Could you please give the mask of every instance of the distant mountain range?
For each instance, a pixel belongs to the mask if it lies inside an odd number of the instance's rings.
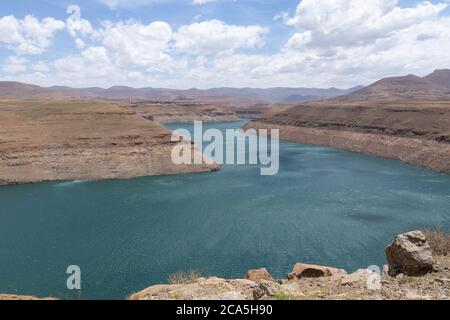
[[[216,88],[205,90],[195,89],[181,90],[158,88],[135,88],[123,86],[116,86],[106,89],[96,87],[88,88],[73,88],[62,86],[44,87],[16,82],[0,82],[0,98],[13,98],[26,99],[35,98],[58,99],[137,99],[157,101],[195,101],[200,102],[204,101],[211,102],[217,101],[226,102],[241,102],[298,103],[328,99],[342,102],[361,101],[387,101],[410,100],[450,100],[450,70],[437,70],[425,77],[420,77],[413,75],[409,75],[401,77],[394,77],[382,79],[367,87],[358,86],[345,90],[334,88],[323,89],[311,88],[285,88],[281,87],[264,89],[250,88]]]
[[[423,78],[414,75],[410,75],[399,77],[386,78],[376,82],[369,86],[356,91],[352,93],[335,98],[334,100],[343,102],[360,101],[387,101],[410,100],[450,100],[450,70],[436,70],[431,74]]]
[[[217,88],[206,90],[193,89],[185,90],[180,90],[156,88],[134,88],[122,86],[116,86],[106,89],[96,87],[79,89],[61,86],[48,87],[44,87],[16,82],[0,82],[0,97],[5,98],[16,98],[25,99],[36,98],[59,99],[125,99],[132,98],[137,99],[161,101],[212,100],[225,100],[234,99],[250,101],[270,102],[274,103],[281,102],[304,102],[333,97],[350,93],[362,88],[360,87],[351,88],[347,90],[343,90],[335,88],[324,89],[308,88],[272,88],[266,89],[244,88]]]

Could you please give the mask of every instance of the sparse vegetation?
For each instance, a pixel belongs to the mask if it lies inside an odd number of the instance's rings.
[[[429,229],[424,229],[423,232],[426,237],[429,244],[434,254],[438,256],[447,256],[450,252],[450,234],[445,233],[444,231],[437,229],[427,228]]]
[[[179,271],[174,273],[169,276],[168,281],[171,284],[186,284],[195,282],[198,278],[202,277],[201,273],[197,270],[192,270],[188,271]]]
[[[287,301],[295,300],[295,299],[294,295],[286,293],[281,292],[279,293],[273,297],[274,300]]]

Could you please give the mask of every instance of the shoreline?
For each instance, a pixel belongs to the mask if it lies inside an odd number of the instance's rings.
[[[398,160],[415,166],[450,175],[450,144],[420,139],[350,131],[315,128],[300,127],[289,125],[281,125],[268,122],[264,122],[253,120],[244,127],[244,130],[251,129],[279,129],[281,140],[317,146],[324,146],[346,151],[360,153],[372,156]]]

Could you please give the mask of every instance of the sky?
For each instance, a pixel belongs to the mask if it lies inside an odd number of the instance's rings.
[[[366,85],[385,77],[412,74],[423,76],[437,69],[450,68],[450,0],[420,1],[410,0],[161,0],[16,0],[0,2],[0,81],[18,81],[45,86],[60,85],[78,87],[126,85],[134,87],[194,88],[229,87],[292,87],[347,88],[359,85]]]

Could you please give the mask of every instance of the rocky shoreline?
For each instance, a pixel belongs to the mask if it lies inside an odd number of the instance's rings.
[[[415,138],[409,138],[378,134],[354,132],[355,131],[334,130],[318,128],[308,128],[285,125],[274,124],[266,122],[253,121],[246,125],[245,129],[280,129],[280,138],[283,140],[306,144],[324,146],[352,152],[356,152],[378,157],[394,159],[410,164],[439,172],[450,173],[450,144]]]
[[[275,280],[265,268],[257,269],[248,271],[244,279],[227,280],[216,277],[200,278],[183,283],[153,286],[130,296],[129,300],[328,300],[352,300],[356,299],[371,300],[401,300],[405,299],[436,300],[450,300],[450,257],[434,254],[422,231],[415,231],[396,236],[394,240],[386,249],[387,260],[389,264],[377,270],[377,268],[362,269],[350,274],[343,270],[335,268],[301,263],[296,264],[286,279]]]
[[[149,287],[128,297],[127,300],[450,300],[450,237],[442,233],[433,231],[413,231],[403,234],[397,235],[385,250],[388,265],[380,267],[373,266],[366,269],[360,269],[350,274],[344,270],[336,268],[303,263],[297,263],[285,279],[274,279],[265,268],[249,270],[244,278],[227,280],[217,277],[202,277],[195,274],[189,274],[185,279],[181,276],[171,279],[172,284],[162,284]],[[36,297],[13,295],[0,295],[0,300],[36,300]],[[45,298],[42,300],[53,300],[53,298]]]
[[[368,155],[395,159],[414,165],[440,172],[450,173],[450,101],[371,101],[341,102],[337,100],[310,103],[296,106],[288,110],[269,112],[247,124],[246,129],[279,129],[281,139],[305,144],[325,146],[347,151],[363,153]]]

